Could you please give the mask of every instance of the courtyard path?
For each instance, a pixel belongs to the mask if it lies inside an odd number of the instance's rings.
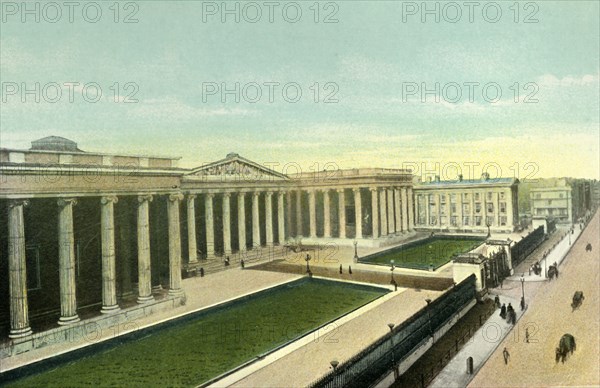
[[[342,362],[350,358],[381,337],[389,332],[388,323],[399,324],[424,307],[426,298],[434,299],[440,296],[442,292],[428,291],[416,291],[411,289],[395,292],[396,295],[366,312],[335,328],[327,338],[315,340],[244,378],[231,386],[238,387],[295,387],[306,386],[331,370],[330,361],[335,359]],[[215,386],[221,386],[218,382]]]
[[[599,294],[600,276],[599,253],[600,243],[599,214],[597,213],[591,221],[560,266],[560,275],[558,280],[547,282],[538,282],[536,293],[514,330],[500,345],[470,383],[469,387],[582,386],[598,386],[600,382],[600,340],[599,336],[600,324]],[[576,339],[577,349],[564,364],[555,362],[555,348],[564,333],[571,333]],[[573,312],[570,306],[573,294],[577,290],[583,291],[585,299],[581,308]],[[506,366],[501,354],[505,346],[510,353],[510,361]],[[525,327],[529,328],[530,342],[526,343],[524,337]],[[593,252],[585,252],[585,246],[589,241],[593,246]],[[511,287],[518,296],[520,290],[517,282],[513,282],[516,287]]]

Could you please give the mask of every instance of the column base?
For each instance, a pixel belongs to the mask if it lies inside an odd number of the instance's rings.
[[[151,287],[151,289],[153,292],[157,292],[163,290],[162,285],[158,284],[160,285],[155,285]]]
[[[192,260],[188,261],[189,266],[190,265],[194,265],[199,263],[200,262],[196,259],[197,260]]]
[[[58,323],[60,325],[68,325],[79,322],[80,320],[79,316],[76,313],[75,315],[68,317],[60,317]]]
[[[14,339],[22,338],[28,336],[32,335],[32,331],[30,327],[25,327],[27,328],[17,329],[11,329],[10,331],[9,338]]]
[[[182,289],[180,288],[178,289],[169,289],[168,294],[168,296],[171,296],[176,297],[184,295],[184,293]]]
[[[148,303],[154,301],[154,297],[151,295],[149,296],[138,296],[137,301],[138,304],[143,304]]]
[[[101,313],[104,314],[108,314],[116,312],[120,310],[120,308],[118,304],[114,304],[116,305],[108,306],[103,306],[101,309]]]

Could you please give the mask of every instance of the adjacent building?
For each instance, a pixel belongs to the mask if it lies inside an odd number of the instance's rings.
[[[514,231],[519,224],[518,203],[518,179],[512,178],[490,178],[488,174],[483,174],[480,179],[463,180],[461,175],[458,180],[442,181],[438,177],[428,182],[420,183],[414,186],[416,208],[415,212],[416,216],[415,227],[419,230],[454,232],[471,232],[475,233],[504,232],[509,233]]]
[[[563,223],[572,224],[592,209],[592,185],[590,181],[579,179],[559,179],[554,186],[548,187],[539,187],[530,189],[530,200],[532,217],[542,217],[553,218],[559,223]]]

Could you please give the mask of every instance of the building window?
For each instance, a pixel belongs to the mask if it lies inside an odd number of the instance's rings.
[[[506,202],[500,202],[500,213],[506,213]]]
[[[434,216],[430,216],[430,220],[429,224],[432,225],[436,225],[437,223],[437,217]]]
[[[441,204],[440,207],[440,214],[446,214],[446,206],[445,204]]]
[[[470,211],[470,205],[468,204],[463,204],[463,212],[465,213],[469,213]]]
[[[477,192],[475,194],[475,200],[478,201],[480,200],[480,194],[481,193]]]
[[[561,210],[560,208],[560,215],[567,215],[567,209],[562,208]]]
[[[547,205],[551,205],[552,204],[552,200],[548,200],[547,203]]]
[[[539,209],[538,207],[537,211],[537,215],[543,215],[544,212],[543,209]]]
[[[539,193],[535,195],[536,200],[537,199],[541,199],[541,193],[540,195]]]
[[[505,196],[506,198],[505,192],[500,192],[499,194],[499,198],[501,199],[505,199]]]
[[[451,204],[450,211],[451,209],[451,214],[456,214],[457,210],[456,209],[456,204],[452,203],[454,204]]]
[[[487,216],[486,219],[486,225],[493,225],[495,222],[495,217],[493,216]]]
[[[494,204],[492,203],[487,203],[487,212],[489,213],[493,213],[494,211]]]
[[[36,244],[35,246],[26,246],[26,257],[27,279],[27,287],[28,291],[41,289],[40,259],[39,248]]]
[[[447,225],[447,217],[445,216],[441,216],[440,219],[440,225]]]
[[[454,226],[458,226],[457,217],[455,216],[451,216],[450,219],[451,225]]]
[[[488,200],[492,200],[492,197],[493,193],[491,192],[487,192],[487,198]]]
[[[463,216],[463,225],[467,226],[471,223],[470,222],[469,216]]]
[[[450,201],[451,203],[455,203],[456,201],[456,194],[451,194],[450,197]]]
[[[501,226],[506,226],[507,224],[507,217],[500,217],[500,222]]]
[[[440,204],[441,202],[442,204],[446,202],[446,196],[444,195],[439,195],[440,200]]]
[[[476,216],[475,219],[475,225],[477,226],[481,226],[482,222],[482,217],[480,216]]]
[[[564,196],[564,194],[560,193],[559,196],[559,198],[563,198]]]
[[[464,193],[462,194],[464,201],[465,199],[465,201],[469,199],[469,193]]]
[[[477,213],[481,213],[481,203],[476,203],[475,206],[475,212]]]

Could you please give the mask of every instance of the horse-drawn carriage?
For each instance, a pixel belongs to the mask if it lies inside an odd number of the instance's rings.
[[[584,299],[585,299],[582,291],[576,291],[574,294],[571,306],[573,310],[571,311],[573,311],[580,307]]]
[[[569,354],[572,354],[576,349],[576,345],[574,337],[570,334],[567,333],[562,336],[559,342],[559,344],[555,351],[555,358],[556,362],[561,361],[563,364],[567,359]]]
[[[592,251],[592,247],[591,243],[588,243],[586,246],[586,252],[590,252]]]
[[[558,269],[556,265],[550,265],[548,269],[548,277],[551,281],[554,277],[558,278]]]

